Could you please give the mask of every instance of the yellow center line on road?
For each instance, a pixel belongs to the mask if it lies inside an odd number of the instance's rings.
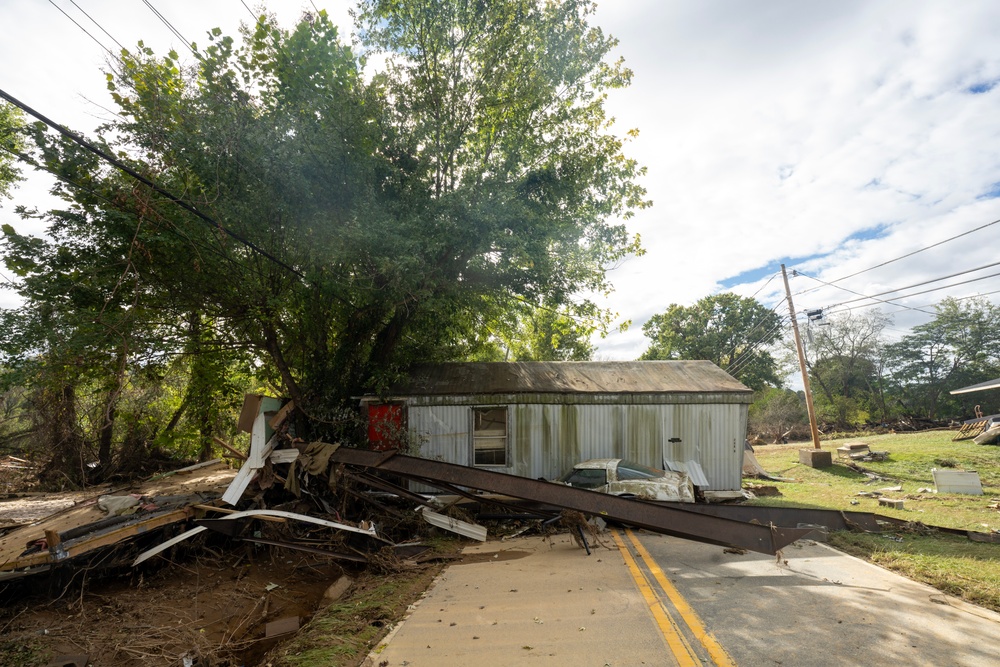
[[[697,614],[687,601],[665,575],[653,557],[639,541],[631,530],[625,528],[625,532],[650,571],[697,640],[704,646],[714,663],[719,667],[736,667],[736,663],[715,638],[706,628]]]
[[[666,642],[668,647],[681,667],[701,667],[702,663],[697,658],[675,622],[658,598],[624,542],[616,531],[611,531],[611,535],[616,543],[623,558],[645,601],[649,607]]]

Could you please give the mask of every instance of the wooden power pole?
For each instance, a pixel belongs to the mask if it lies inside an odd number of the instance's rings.
[[[805,397],[813,442],[815,449],[820,449],[819,433],[815,413],[804,352],[790,290],[785,265],[781,264],[781,268],[792,325],[804,388]]]

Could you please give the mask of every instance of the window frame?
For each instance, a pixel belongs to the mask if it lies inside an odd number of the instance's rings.
[[[470,407],[470,461],[473,467],[494,468],[505,468],[510,466],[510,411],[508,405],[483,405]],[[503,423],[504,427],[503,438],[503,461],[499,463],[478,463],[477,458],[477,440],[496,439],[498,435],[487,435],[477,436],[477,414],[485,413],[494,410],[503,410]],[[492,448],[488,451],[497,452],[499,448]]]

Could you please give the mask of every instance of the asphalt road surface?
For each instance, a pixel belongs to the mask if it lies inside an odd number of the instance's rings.
[[[567,536],[494,541],[468,548],[466,561],[448,567],[401,625],[397,626],[368,658],[370,667],[486,667],[527,664],[617,667],[645,665],[822,667],[866,665],[986,667],[1000,666],[1000,616],[821,545],[807,541],[787,547],[781,557],[727,552],[722,548],[639,531],[619,530],[604,534],[589,557]]]

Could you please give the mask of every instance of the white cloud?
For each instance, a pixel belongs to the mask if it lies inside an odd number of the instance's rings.
[[[597,20],[621,40],[620,51],[637,73],[633,88],[611,98],[611,108],[623,128],[638,126],[642,134],[632,153],[650,168],[646,184],[656,205],[636,216],[635,226],[649,252],[612,274],[618,291],[609,304],[635,322],[631,331],[602,340],[598,353],[615,358],[633,358],[646,347],[638,326],[671,303],[691,303],[742,273],[784,261],[829,281],[1000,217],[1000,201],[976,199],[1000,180],[1000,160],[995,151],[1000,125],[996,111],[1000,88],[974,95],[967,89],[1000,78],[1000,54],[992,45],[990,30],[1000,16],[1000,7],[990,3],[802,3],[648,2],[621,12],[618,4],[602,7]],[[859,292],[880,291],[951,273],[988,255],[983,233],[860,276],[843,285]],[[803,303],[820,307],[852,296],[829,288],[802,296]],[[778,299],[778,280],[759,296],[770,306]],[[857,234],[884,226],[884,232],[873,240],[848,240]],[[915,298],[909,305],[931,304],[949,291]],[[762,280],[732,288],[749,296]],[[793,290],[818,284],[797,277]],[[966,287],[986,291],[993,280]]]

